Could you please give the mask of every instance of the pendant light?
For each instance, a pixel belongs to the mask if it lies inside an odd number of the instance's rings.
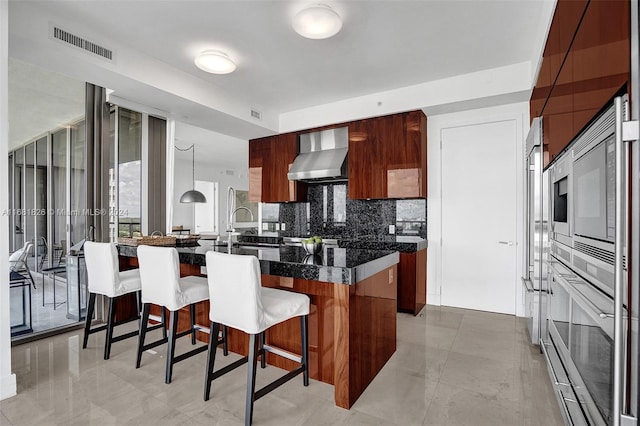
[[[182,194],[180,201],[182,203],[206,203],[207,201],[205,195],[195,189],[195,149],[193,143],[189,148],[183,149],[176,147],[179,151],[185,151],[192,150],[192,190],[189,190]]]

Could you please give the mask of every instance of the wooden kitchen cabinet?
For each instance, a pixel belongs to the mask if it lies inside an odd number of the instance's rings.
[[[287,174],[298,153],[298,142],[296,133],[288,133],[249,141],[249,200],[257,202],[285,202],[306,201],[306,184],[289,180]]]
[[[349,198],[354,199],[415,198],[425,198],[427,194],[427,150],[426,117],[422,111],[407,112],[349,123]]]
[[[380,123],[375,119],[368,119],[349,123],[348,173],[349,181],[349,199],[377,199],[386,198],[386,175],[384,166],[385,152],[383,140],[378,134]]]
[[[530,100],[531,119],[537,116],[543,116],[544,159],[545,168],[562,151],[617,94],[628,92],[630,79],[630,2],[623,0],[558,0],[544,52],[540,73]]]
[[[398,268],[398,287],[397,298],[398,302],[397,309],[400,312],[410,313],[416,315],[423,309],[426,303],[427,273],[427,249],[423,249],[416,252],[400,252],[400,262]]]

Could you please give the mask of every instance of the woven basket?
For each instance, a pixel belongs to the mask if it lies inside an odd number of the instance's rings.
[[[118,243],[123,245],[134,246],[146,245],[155,246],[176,246],[176,237],[170,236],[143,236],[139,237],[118,237]]]

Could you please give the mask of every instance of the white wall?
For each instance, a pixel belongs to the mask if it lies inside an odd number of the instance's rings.
[[[427,299],[429,304],[440,305],[440,299],[441,289],[446,288],[446,284],[441,281],[441,240],[447,236],[441,235],[441,172],[440,168],[441,162],[440,154],[441,134],[442,129],[450,127],[484,123],[508,119],[514,119],[517,123],[518,133],[517,140],[512,141],[517,145],[517,158],[523,158],[524,143],[529,127],[529,106],[527,101],[488,108],[478,109],[455,113],[429,116],[428,121],[428,221],[427,219],[429,245],[428,250],[427,285],[428,292]],[[513,176],[518,188],[516,212],[517,216],[517,276],[521,276],[523,259],[523,219],[524,215],[523,200],[524,188],[523,171],[523,161],[519,161],[516,167],[516,176]],[[521,285],[516,281],[516,315],[524,316],[524,296]],[[473,220],[473,216],[469,216],[469,220]],[[473,175],[467,177],[473,180]]]
[[[330,124],[418,109],[424,109],[427,115],[466,110],[529,100],[532,84],[531,62],[523,62],[515,64],[481,71],[396,89],[343,100],[280,114],[280,122],[279,129],[281,133]]]
[[[225,216],[227,188],[230,186],[237,190],[248,190],[248,169],[228,169],[218,166],[202,163],[196,161],[195,166],[195,180],[219,182],[219,218],[218,229],[223,232],[226,228],[227,221]],[[183,204],[179,202],[181,195],[186,191],[192,188],[191,161],[176,160],[175,165],[174,194],[173,205],[173,221],[172,226],[182,225],[195,231],[194,216],[194,209],[192,204]]]
[[[6,160],[8,155],[8,48],[8,1],[0,1],[0,158],[5,160],[0,162],[0,176],[7,176],[8,170],[8,164]],[[9,291],[8,275],[6,272],[0,276],[0,400],[8,398],[16,394],[16,377],[11,371],[11,349]],[[0,270],[8,272],[8,244],[0,244]],[[8,209],[8,188],[6,182],[0,185],[0,212]],[[0,215],[0,241],[9,241],[8,228],[8,219],[7,215]]]

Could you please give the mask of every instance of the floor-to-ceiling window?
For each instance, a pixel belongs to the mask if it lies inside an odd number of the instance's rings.
[[[142,229],[142,113],[117,107],[111,117],[115,120],[114,135],[118,136],[114,143],[118,155],[113,164],[117,164],[117,193],[116,197],[117,205],[115,218],[118,224],[118,237],[129,237],[142,234]]]

